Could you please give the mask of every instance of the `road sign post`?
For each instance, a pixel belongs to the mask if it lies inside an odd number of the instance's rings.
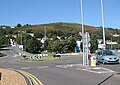
[[[88,32],[87,32],[82,35],[83,39],[82,42],[83,40],[83,65],[89,65],[89,60],[88,56],[89,52],[89,45],[90,37]]]

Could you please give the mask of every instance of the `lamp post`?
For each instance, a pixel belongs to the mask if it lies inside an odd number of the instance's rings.
[[[105,33],[104,22],[104,18],[103,5],[103,1],[101,0],[101,7],[102,17],[102,21],[103,33],[103,45],[105,46],[104,50],[106,48],[105,37]]]
[[[45,52],[47,52],[46,49],[46,41],[47,37],[46,30],[46,26],[44,26],[44,47],[45,57],[47,53]]]
[[[112,35],[111,37],[111,51],[112,49]]]
[[[83,48],[83,65],[86,65],[86,60],[85,56],[86,58],[85,51],[85,47],[84,49],[85,45],[84,47],[85,41],[84,43],[85,38],[84,29],[84,21],[83,8],[83,0],[81,0],[81,15],[82,27],[82,36]]]
[[[82,21],[81,19],[82,23],[82,34],[84,34],[84,21],[83,8],[83,1],[81,0],[81,17]]]
[[[19,33],[21,38],[20,39],[19,51],[19,55],[22,56],[22,48],[23,50],[22,41],[22,32],[20,31],[17,32]]]

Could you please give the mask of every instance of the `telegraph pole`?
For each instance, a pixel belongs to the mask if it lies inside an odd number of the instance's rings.
[[[46,38],[47,40],[46,31],[46,26],[44,26],[44,45],[45,57],[46,55]]]
[[[45,41],[47,37],[46,34],[46,25],[44,28],[45,32],[44,30],[45,34],[44,32],[45,39]]]

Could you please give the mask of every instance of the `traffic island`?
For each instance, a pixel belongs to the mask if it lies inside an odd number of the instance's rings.
[[[27,62],[31,61],[35,62],[44,61],[54,61],[65,60],[65,58],[61,58],[51,57],[41,57],[43,58],[39,58],[33,59],[35,58],[31,59],[33,58],[25,58],[21,60]]]
[[[26,81],[22,75],[12,70],[0,68],[1,76],[0,85],[27,85]]]

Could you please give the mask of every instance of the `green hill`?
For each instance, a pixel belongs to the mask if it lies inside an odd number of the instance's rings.
[[[73,30],[81,31],[82,27],[82,25],[77,23],[70,23],[62,22],[58,22],[56,23],[42,24],[27,26],[17,27],[16,31],[18,31],[25,30],[23,31],[27,30],[31,30],[36,31],[44,30],[44,29],[46,25],[46,29],[49,30],[55,30],[68,31],[75,31]],[[85,25],[84,24],[85,31],[92,31],[96,30],[96,27]]]
[[[73,23],[63,22],[58,22],[54,23],[42,24],[35,25],[25,26],[25,25],[20,27],[16,27],[15,30],[16,32],[21,31],[26,31],[30,30],[35,31],[43,31],[46,26],[46,30],[49,31],[54,30],[58,31],[58,30],[62,32],[66,32],[70,33],[77,34],[80,32],[81,32],[82,28],[82,25],[77,23]],[[84,25],[85,32],[88,32],[92,35],[90,36],[94,36],[96,33],[96,36],[101,36],[101,37],[97,37],[100,38],[102,37],[102,28],[100,25],[100,27],[96,27],[92,26]],[[120,34],[120,30],[118,29],[110,28],[106,28],[105,30],[107,38],[109,39],[110,36],[116,34]]]
[[[75,37],[80,40],[81,38],[80,33],[82,29],[82,25],[77,23],[61,22],[57,22],[55,23],[42,24],[32,25],[27,24],[25,25],[20,25],[19,23],[19,27],[17,23],[17,26],[14,28],[10,28],[10,26],[3,26],[7,28],[3,28],[1,25],[0,30],[0,35],[5,35],[18,34],[18,31],[26,31],[27,33],[32,32],[35,34],[35,33],[39,36],[44,36],[44,31],[46,27],[47,37],[53,37],[55,38],[57,36],[61,36],[63,38],[68,38],[72,35],[74,37]],[[97,38],[95,39],[102,39],[103,33],[102,35],[103,31],[103,30],[101,26],[100,27],[96,27],[92,26],[84,25],[85,32],[89,32],[90,34],[91,39]],[[111,40],[119,43],[117,44],[120,44],[120,36],[118,37],[113,37],[114,34],[118,34],[116,35],[120,34],[120,29],[110,28],[105,28],[105,35],[106,41],[109,40],[113,39]],[[38,35],[41,33],[42,33],[42,35]]]

